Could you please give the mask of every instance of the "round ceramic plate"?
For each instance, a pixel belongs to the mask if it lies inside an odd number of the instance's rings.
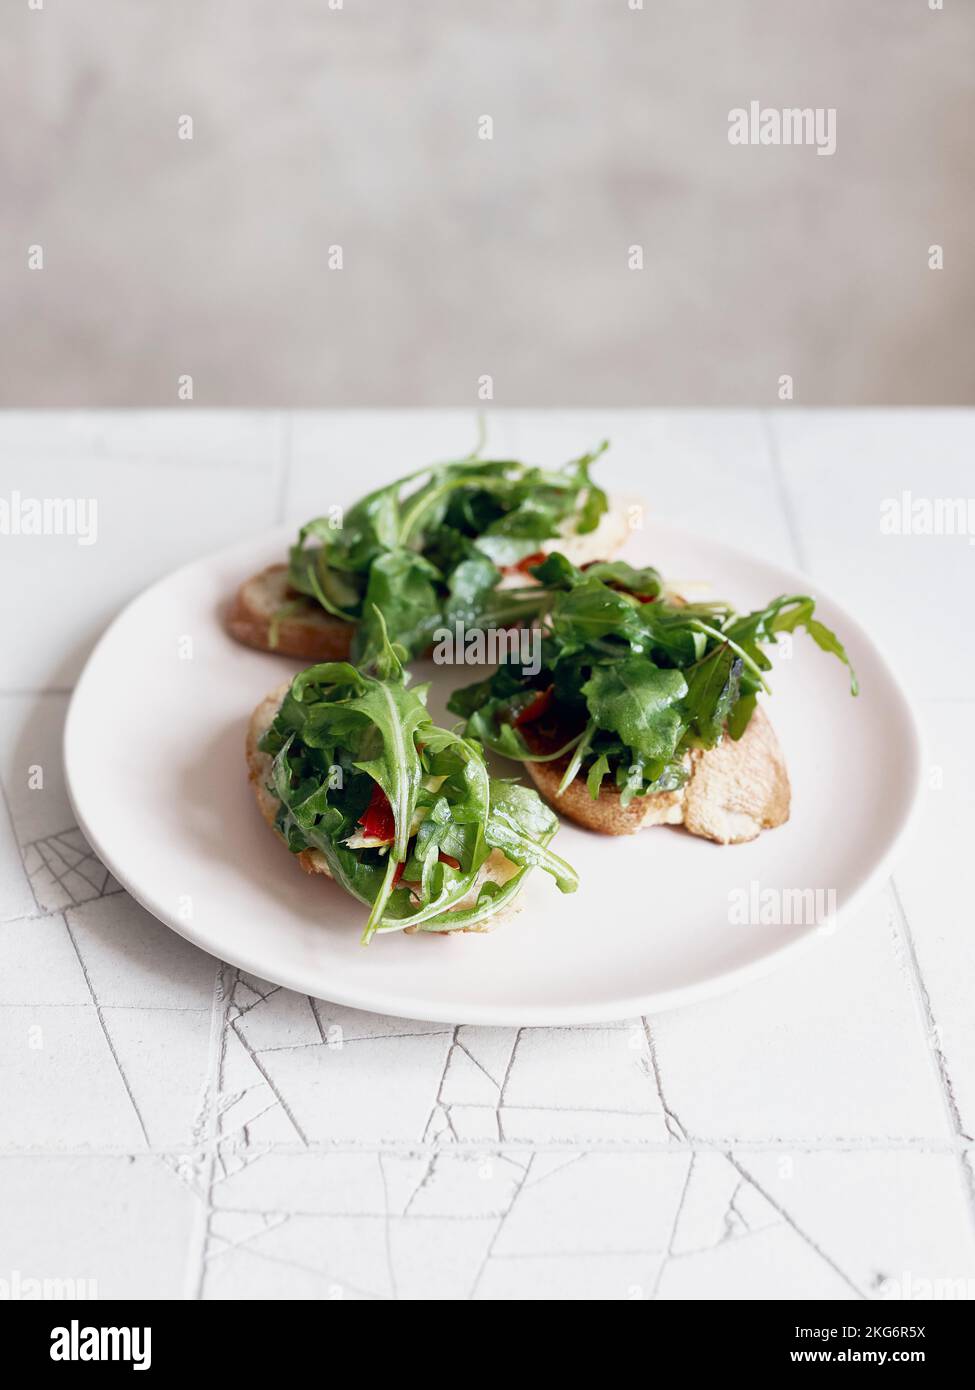
[[[362,906],[329,880],[305,875],[260,817],[245,776],[244,737],[250,713],[259,700],[298,669],[298,663],[241,647],[223,631],[225,603],[243,577],[284,556],[291,529],[237,546],[179,570],[139,596],[113,623],[94,650],[73,697],[65,734],[66,777],[80,826],[113,875],[157,918],[207,951],[270,981],[345,1005],[418,1019],[479,1024],[566,1024],[627,1018],[689,1002],[761,974],[801,944],[822,936],[808,905],[835,906],[837,918],[881,879],[919,796],[922,749],[912,711],[887,663],[854,618],[833,601],[821,598],[819,613],[844,639],[861,678],[862,694],[852,700],[844,667],[801,634],[776,659],[770,713],[787,758],[793,792],[790,822],[748,844],[724,848],[663,826],[616,839],[564,825],[553,847],[579,870],[580,888],[563,896],[545,874],[529,877],[520,913],[492,934],[384,936],[361,948]],[[808,580],[742,553],[655,522],[631,539],[627,557],[680,579],[707,577],[715,594],[746,610],[782,593],[815,592]],[[414,678],[432,681],[430,711],[443,723],[449,690],[478,678],[476,669],[417,662]],[[802,915],[804,926],[767,919]]]

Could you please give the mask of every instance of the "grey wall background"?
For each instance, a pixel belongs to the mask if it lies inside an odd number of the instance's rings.
[[[472,404],[480,374],[494,376],[496,404],[776,403],[779,375],[793,375],[797,403],[969,403],[975,396],[972,134],[975,123],[975,2],[961,0],[827,0],[642,0],[481,0],[301,0],[40,0],[4,1],[0,31],[2,197],[0,399],[4,405],[176,405],[179,375],[192,374],[195,402],[206,405]],[[826,159],[807,147],[731,147],[727,112],[754,99],[766,106],[837,107],[837,153]],[[645,270],[627,270],[627,247],[645,246]],[[944,245],[945,270],[928,270],[930,244]],[[327,270],[328,246],[343,246],[344,269]],[[477,139],[478,117],[493,117],[494,140]],[[44,270],[27,270],[28,247],[40,244]],[[194,140],[178,139],[180,115],[193,117]]]

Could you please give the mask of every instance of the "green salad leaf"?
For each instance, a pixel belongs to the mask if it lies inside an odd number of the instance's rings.
[[[656,667],[639,655],[595,665],[589,678],[581,688],[595,727],[616,734],[639,760],[650,763],[670,760],[685,726],[685,716],[680,704],[687,691],[686,681],[679,670]]]
[[[678,788],[687,780],[689,750],[714,748],[724,737],[740,738],[748,725],[772,664],[767,651],[784,634],[804,629],[821,648],[848,666],[852,693],[858,693],[857,680],[840,639],[815,616],[815,600],[807,595],[780,596],[758,611],[740,615],[725,603],[689,604],[668,595],[659,573],[653,568],[636,569],[622,562],[598,563],[581,570],[556,551],[531,570],[545,596],[540,669],[533,675],[511,665],[452,695],[448,708],[465,720],[464,734],[512,760],[557,762],[563,770],[560,792],[577,776],[583,776],[594,800],[609,778],[626,806],[632,798]]]
[[[557,538],[592,532],[609,506],[605,492],[591,481],[590,467],[608,445],[604,445],[555,471],[507,460],[483,460],[473,455],[412,474],[364,497],[342,517],[319,517],[304,525],[290,551],[288,577],[290,588],[321,606],[327,613],[357,626],[352,657],[361,662],[380,649],[381,635],[372,614],[381,610],[390,634],[414,657],[427,648],[436,629],[459,618],[469,625],[524,621],[538,612],[544,598],[538,585],[527,582],[515,598],[497,589],[505,571],[513,571],[538,554],[541,545]]]
[[[366,944],[375,933],[404,930],[449,931],[479,924],[514,897],[533,867],[549,873],[564,893],[577,887],[576,872],[548,849],[559,822],[534,791],[489,776],[479,744],[433,724],[425,704],[426,687],[411,688],[403,663],[407,649],[390,642],[380,613],[374,613],[378,647],[369,667],[336,662],[314,665],[296,676],[259,747],[273,758],[269,786],[278,803],[275,827],[293,853],[319,851],[336,881],[370,908],[362,939]],[[502,883],[481,873],[493,850],[503,851],[512,873]]]

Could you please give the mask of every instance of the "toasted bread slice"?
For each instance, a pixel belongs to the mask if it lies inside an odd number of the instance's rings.
[[[348,659],[356,626],[325,612],[314,600],[291,589],[288,583],[286,564],[274,564],[244,582],[237,592],[227,618],[227,627],[232,636],[246,645],[298,659],[307,663]],[[574,564],[581,565],[591,560],[612,558],[627,538],[627,520],[623,510],[612,509],[602,517],[595,531],[586,535],[552,539],[539,545],[545,553],[560,549]],[[501,582],[503,586],[531,583],[531,579],[523,575],[514,575]],[[276,625],[276,641],[271,644],[277,614],[282,614]]]
[[[567,763],[527,763],[527,769],[539,790],[554,808],[581,826],[606,834],[623,835],[654,825],[683,825],[690,833],[723,844],[741,843],[756,838],[762,830],[782,825],[789,817],[791,793],[787,771],[779,743],[762,706],[757,707],[743,736],[736,742],[726,737],[714,750],[694,750],[686,756],[689,779],[682,789],[634,799],[624,809],[618,788],[605,785],[595,801],[590,797],[584,777],[576,777],[561,796],[555,795]]]
[[[268,788],[272,765],[272,758],[258,747],[260,739],[273,722],[290,683],[285,683],[266,696],[252,713],[246,736],[246,757],[249,781],[261,813],[267,824],[273,828],[279,802]],[[474,907],[482,882],[491,881],[503,886],[519,871],[519,867],[498,850],[493,850],[483,865],[469,893],[457,905],[457,910]],[[520,898],[516,897],[514,901],[483,924],[462,928],[455,932],[426,933],[448,936],[464,933],[487,933],[522,910]],[[326,857],[320,850],[305,850],[294,856],[303,872],[332,877]],[[418,934],[420,928],[405,928],[405,934]]]
[[[236,595],[227,620],[228,631],[238,640],[247,645],[298,659],[307,663],[347,659],[356,626],[326,613],[316,602],[291,589],[288,583],[286,565],[279,564],[268,567],[242,584]],[[277,624],[276,641],[271,644],[276,614],[282,614]]]

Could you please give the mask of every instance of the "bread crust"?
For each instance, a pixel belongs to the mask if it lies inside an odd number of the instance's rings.
[[[237,591],[226,620],[227,630],[239,641],[248,646],[298,659],[307,663],[348,659],[356,626],[326,613],[316,602],[289,588],[287,565],[277,564],[269,566],[243,583]],[[299,605],[297,609],[282,617],[277,624],[276,643],[272,645],[271,638],[275,615],[288,605]]]
[[[555,795],[568,762],[525,764],[539,792],[559,812],[581,826],[604,834],[627,835],[654,825],[682,825],[692,834],[722,844],[742,843],[756,838],[763,830],[779,826],[789,819],[791,792],[786,765],[778,740],[763,708],[757,705],[744,735],[736,742],[726,736],[715,749],[690,751],[684,762],[690,776],[682,789],[634,799],[624,808],[619,789],[605,783],[596,801],[590,797],[584,776],[577,776],[561,796]]]

